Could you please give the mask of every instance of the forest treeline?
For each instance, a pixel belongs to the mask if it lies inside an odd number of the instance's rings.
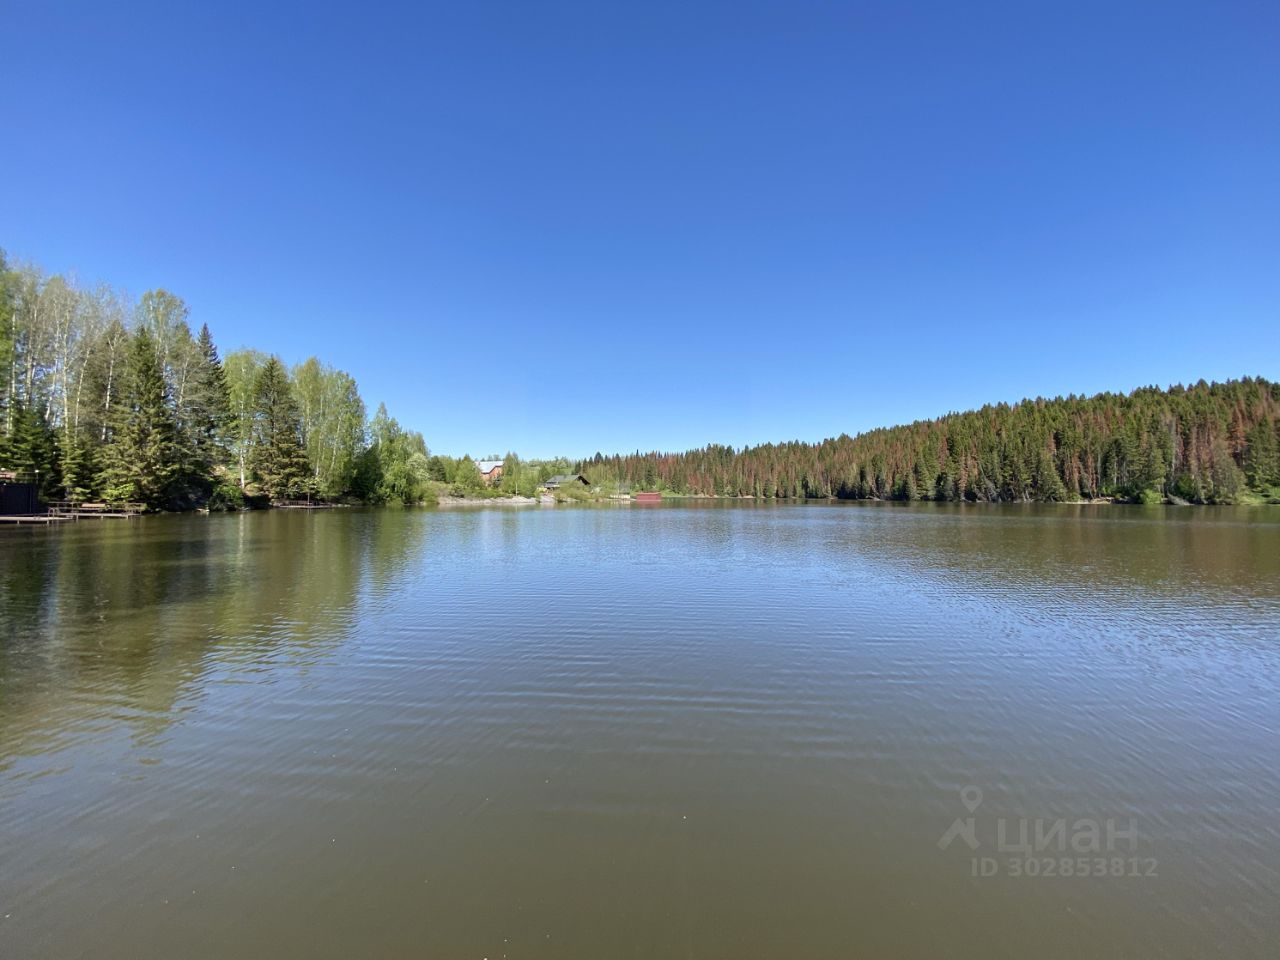
[[[421,433],[405,430],[381,406],[370,419],[353,377],[313,358],[288,370],[279,358],[246,348],[221,357],[207,325],[193,332],[186,303],[166,290],[147,291],[135,302],[110,286],[83,287],[64,276],[49,276],[34,266],[11,266],[0,251],[0,466],[36,479],[43,499],[137,501],[154,508],[238,507],[248,498],[350,497],[370,501],[419,501],[431,491],[429,453]]]
[[[1103,498],[1227,503],[1280,495],[1280,385],[1258,378],[1004,404],[815,443],[790,442],[737,449],[715,445],[682,453],[637,453],[581,460],[525,461],[508,452],[501,484],[486,488],[472,460],[433,456],[420,433],[402,428],[381,405],[370,419],[353,377],[313,357],[289,370],[279,358],[246,348],[221,357],[207,325],[193,332],[186,303],[166,290],[147,291],[136,302],[106,285],[87,287],[29,265],[13,266],[0,254],[0,467],[36,478],[43,499],[140,501],[154,508],[239,507],[248,501],[318,497],[414,503],[445,493],[462,496],[533,494],[547,477],[576,468],[603,494],[622,486],[697,495],[808,498],[1004,501],[1062,501]]]
[[[711,446],[682,453],[637,453],[620,456],[597,455],[578,466],[595,484],[628,483],[634,488],[659,488],[681,494],[794,498],[1005,501],[1068,501],[1107,498],[1135,501],[1177,499],[1200,503],[1230,503],[1259,496],[1275,498],[1280,479],[1280,385],[1255,377],[1225,382],[1138,389],[1129,394],[1110,393],[989,405],[974,411],[812,443],[794,442],[748,447]]]

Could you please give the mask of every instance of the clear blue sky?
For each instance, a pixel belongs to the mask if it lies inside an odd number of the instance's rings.
[[[1280,378],[1280,3],[901,3],[485,3],[403,4],[74,3],[1,0],[3,112],[0,117],[0,242],[12,256],[140,292],[161,285],[183,296],[225,351],[249,344],[296,362],[313,354],[354,374],[371,409],[380,401],[442,453],[550,455],[820,438],[1008,399],[1254,374]]]

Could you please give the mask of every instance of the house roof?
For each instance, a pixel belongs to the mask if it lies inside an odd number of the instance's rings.
[[[579,481],[586,482],[586,478],[580,474],[561,474],[549,477],[546,483],[561,483],[575,481]]]
[[[476,462],[477,467],[482,474],[487,474],[496,468],[503,467],[504,460],[481,460]]]

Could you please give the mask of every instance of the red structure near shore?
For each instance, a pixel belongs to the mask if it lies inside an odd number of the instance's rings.
[[[634,501],[638,503],[661,503],[661,494],[655,491],[636,492],[633,496]]]

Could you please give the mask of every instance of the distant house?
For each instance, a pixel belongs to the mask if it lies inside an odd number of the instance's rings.
[[[662,498],[660,492],[654,491],[639,491],[633,494],[634,501],[638,503],[660,503]]]
[[[561,474],[553,476],[544,482],[544,486],[549,490],[554,490],[561,487],[579,483],[583,486],[589,486],[589,482],[582,474]]]
[[[492,484],[502,476],[504,460],[483,460],[475,462],[482,478],[486,484]]]

